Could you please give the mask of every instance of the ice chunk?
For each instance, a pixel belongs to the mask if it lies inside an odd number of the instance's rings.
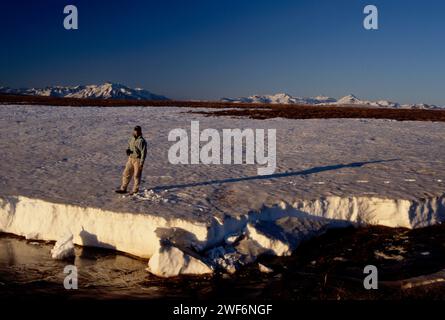
[[[215,267],[223,270],[231,274],[235,273],[244,263],[245,257],[235,250],[232,246],[228,246],[224,247],[220,246],[207,251],[207,257],[212,263]]]
[[[323,234],[329,229],[340,228],[346,228],[354,225],[349,221],[330,219],[327,218],[301,214],[303,215],[296,217],[283,217],[277,220],[276,224],[282,231],[289,243],[292,250],[294,250],[303,242]]]
[[[258,267],[260,272],[265,273],[272,273],[273,271],[272,269],[260,263],[258,263]]]
[[[247,234],[249,238],[257,242],[261,247],[265,249],[264,253],[268,253],[273,255],[282,256],[286,256],[291,254],[292,250],[290,246],[289,242],[286,237],[282,230],[273,222],[263,222],[259,223],[249,223],[247,226]]]
[[[184,252],[178,248],[170,245],[164,245],[150,258],[147,270],[153,274],[162,277],[171,277],[181,275],[196,275],[209,274],[213,272],[212,268],[202,261]]]
[[[247,225],[246,237],[235,246],[236,250],[246,256],[245,261],[252,262],[259,256],[265,254],[280,256],[289,256],[302,242],[322,234],[329,228],[344,227],[352,225],[349,221],[341,221],[306,215],[302,215],[297,217],[283,217],[273,221],[260,221],[252,222]]]
[[[51,251],[51,255],[53,259],[62,260],[71,258],[75,256],[73,239],[73,235],[70,233],[68,233],[57,241],[55,245]]]

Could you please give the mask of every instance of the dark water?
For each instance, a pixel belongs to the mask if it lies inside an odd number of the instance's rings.
[[[445,225],[417,230],[395,229],[380,227],[334,230],[304,244],[290,257],[262,257],[260,262],[272,268],[273,272],[269,274],[260,273],[256,264],[249,265],[235,275],[217,274],[212,276],[186,277],[163,279],[151,275],[145,270],[147,262],[113,251],[76,247],[76,258],[71,261],[58,261],[51,259],[50,253],[53,243],[35,242],[8,235],[0,235],[0,297],[78,299],[173,299],[196,300],[204,301],[210,299],[263,300],[349,300],[362,299],[395,300],[408,298],[425,299],[444,299],[445,284],[441,283],[408,290],[403,290],[396,286],[384,285],[409,278],[434,273],[445,268]],[[363,267],[369,264],[377,265],[379,272],[379,290],[365,290],[363,286]],[[63,285],[64,267],[69,264],[77,265],[78,272],[78,290],[66,290]],[[382,253],[391,259],[379,257],[375,252]]]
[[[86,299],[186,299],[205,298],[209,291],[218,291],[220,281],[225,281],[226,275],[213,276],[179,277],[166,279],[156,277],[146,272],[147,261],[122,254],[114,251],[91,248],[75,247],[76,258],[66,261],[52,260],[50,252],[55,243],[31,241],[10,235],[0,234],[0,297],[18,297],[28,299],[39,298]],[[63,271],[66,265],[76,265],[78,272],[78,290],[66,290],[62,284],[66,275]],[[247,285],[248,289],[255,291],[256,285]],[[245,298],[251,296],[246,292]]]
[[[63,271],[66,265],[72,264],[77,267],[79,279],[79,289],[76,295],[104,295],[109,296],[136,295],[145,293],[149,295],[156,295],[156,287],[143,288],[142,283],[147,279],[147,273],[144,269],[146,262],[108,251],[76,247],[76,258],[69,261],[58,261],[51,258],[50,251],[53,245],[49,243],[28,241],[15,237],[3,235],[0,239],[0,279],[2,287],[2,294],[8,293],[45,294],[52,292],[66,291],[63,286],[63,281],[66,275]]]

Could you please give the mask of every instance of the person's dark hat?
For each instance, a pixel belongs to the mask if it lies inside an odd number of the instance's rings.
[[[134,129],[135,131],[140,132],[142,131],[141,126],[135,126]]]

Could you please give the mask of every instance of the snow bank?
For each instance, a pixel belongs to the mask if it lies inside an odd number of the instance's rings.
[[[73,234],[69,233],[59,239],[51,251],[51,255],[53,259],[62,260],[71,258],[75,256],[74,246],[73,239]]]
[[[292,206],[294,209],[313,215],[333,219],[343,220],[374,225],[381,225],[391,227],[395,227],[416,228],[430,226],[445,221],[445,195],[433,198],[413,200],[401,199],[395,199],[375,197],[347,197],[331,196],[313,200],[303,200],[295,201]]]
[[[292,204],[282,202],[276,205],[233,217],[227,215],[222,219],[213,217],[207,223],[147,213],[141,214],[113,212],[96,208],[54,203],[22,196],[12,197],[0,197],[0,232],[6,232],[38,240],[59,240],[53,251],[53,257],[63,256],[70,251],[73,244],[114,249],[144,258],[150,258],[148,269],[154,274],[165,277],[183,274],[206,274],[217,268],[233,273],[241,266],[254,261],[262,254],[289,255],[304,241],[321,234],[330,228],[336,228],[364,224],[376,224],[388,226],[413,228],[422,227],[445,221],[445,197],[418,200],[390,199],[371,197],[326,197],[314,200],[297,200]],[[60,231],[68,230],[71,235],[69,238],[59,239]]]
[[[143,258],[150,258],[159,248],[160,238],[156,232],[157,228],[177,228],[186,230],[188,234],[192,234],[197,247],[206,244],[208,233],[208,226],[203,223],[193,222],[181,219],[170,219],[152,214],[144,214],[122,213],[104,210],[97,208],[76,206],[57,203],[53,203],[38,199],[34,199],[22,196],[0,197],[0,231],[26,237],[30,239],[55,241],[59,239],[61,231],[68,230],[73,236],[73,243],[78,245],[105,248],[121,251]]]

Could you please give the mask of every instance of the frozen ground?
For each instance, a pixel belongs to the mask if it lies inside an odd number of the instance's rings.
[[[258,212],[275,220],[283,216],[314,215],[344,220],[372,222],[393,226],[417,227],[434,223],[444,219],[443,190],[445,179],[445,123],[419,122],[400,122],[385,120],[338,119],[297,120],[279,119],[261,120],[207,117],[187,113],[188,109],[169,107],[164,108],[130,107],[102,108],[87,107],[0,106],[0,190],[3,230],[23,235],[41,232],[36,237],[55,240],[67,231],[54,229],[66,229],[69,224],[85,233],[83,237],[76,236],[77,230],[67,230],[74,234],[74,243],[110,247],[148,258],[158,250],[154,247],[147,248],[135,243],[154,241],[145,235],[129,240],[124,236],[145,232],[143,226],[146,217],[150,217],[151,232],[159,228],[182,228],[194,234],[200,246],[208,246],[210,242],[216,243],[252,220],[252,212]],[[171,165],[168,161],[167,152],[172,143],[167,140],[168,132],[175,128],[190,129],[190,120],[200,120],[200,128],[277,128],[277,170],[273,176],[257,176],[257,165]],[[141,125],[149,146],[148,158],[144,167],[142,188],[148,190],[133,198],[121,198],[112,191],[118,187],[125,160],[126,142],[135,124]],[[112,234],[121,226],[129,231],[119,239],[104,239],[97,221],[113,216],[114,224],[107,225],[106,232]],[[53,222],[54,217],[72,213],[73,221]],[[42,220],[37,226],[31,222],[40,215]],[[141,213],[132,216],[123,213]],[[232,221],[231,226],[223,221]],[[211,227],[219,223],[219,228]]]

